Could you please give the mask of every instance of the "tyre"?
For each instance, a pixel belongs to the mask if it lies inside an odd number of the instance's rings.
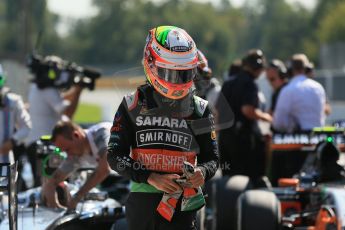
[[[232,177],[224,177],[217,181],[216,191],[215,198],[215,204],[214,211],[216,230],[235,230],[237,225],[236,213],[237,201],[238,197],[245,191],[252,188],[251,182],[248,177],[244,176],[237,175]]]
[[[122,218],[118,220],[112,225],[111,230],[127,230],[128,228],[127,222],[126,218]]]
[[[218,181],[222,179],[221,171],[219,169],[214,176],[210,180],[206,182],[204,187],[203,192],[205,196],[206,203],[206,207],[211,208],[214,206],[214,199],[216,191],[216,186],[218,182]],[[227,178],[228,180],[228,177]]]
[[[273,192],[262,190],[252,190],[244,193],[239,197],[238,202],[238,210],[237,214],[238,222],[237,230],[255,230],[259,229],[272,230],[279,230],[280,228],[281,217],[280,216],[280,203],[279,201]]]
[[[206,218],[205,220],[206,216],[206,208],[204,205],[204,207],[197,211],[196,218],[196,226],[198,230],[205,230]]]

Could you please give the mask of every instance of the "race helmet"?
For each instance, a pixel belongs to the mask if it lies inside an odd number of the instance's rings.
[[[0,65],[0,88],[1,88],[5,85],[6,79],[6,77],[3,69],[1,63]]]
[[[176,100],[183,98],[192,91],[193,80],[197,73],[198,58],[196,45],[193,40],[185,30],[174,26],[160,26],[150,30],[146,40],[146,44],[144,49],[143,62],[144,69],[147,80],[154,88],[158,92],[165,97]]]

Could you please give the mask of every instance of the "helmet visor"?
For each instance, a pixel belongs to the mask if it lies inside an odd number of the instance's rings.
[[[197,73],[197,68],[190,69],[186,70],[176,70],[157,67],[157,73],[159,77],[167,82],[175,84],[183,84],[189,82],[193,80]]]

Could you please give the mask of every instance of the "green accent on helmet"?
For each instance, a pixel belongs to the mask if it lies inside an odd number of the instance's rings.
[[[55,148],[54,153],[52,154],[50,154],[44,158],[42,162],[41,173],[44,177],[51,178],[53,174],[48,172],[49,162],[50,158],[58,156],[61,160],[66,160],[67,158],[67,154],[65,152],[61,152],[60,149],[61,148]]]
[[[332,143],[333,141],[333,137],[327,137],[327,142],[328,142]]]
[[[170,31],[174,29],[177,29],[177,27],[173,26],[160,26],[156,28],[155,36],[157,41],[163,46],[165,45],[167,37]]]
[[[5,85],[6,79],[5,75],[1,74],[0,75],[0,87],[3,87]]]

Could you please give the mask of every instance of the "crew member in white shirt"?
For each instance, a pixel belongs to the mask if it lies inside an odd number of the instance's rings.
[[[321,84],[312,79],[308,78],[305,73],[309,61],[305,54],[294,54],[291,60],[292,78],[287,86],[283,88],[278,98],[276,108],[273,117],[273,128],[279,132],[285,132],[289,133],[301,131],[308,131],[316,127],[324,126],[325,122],[325,106],[326,100],[325,91]]]
[[[315,127],[323,126],[325,122],[325,106],[326,100],[324,88],[316,81],[306,76],[306,68],[309,62],[307,57],[303,54],[296,54],[292,56],[290,69],[292,74],[292,77],[288,84],[283,88],[279,94],[275,110],[273,114],[273,127],[275,132],[286,133],[290,133],[307,132],[311,130]],[[271,180],[273,185],[275,185],[279,178],[290,177],[299,172],[309,152],[297,151],[279,152],[272,153],[271,174]]]
[[[12,150],[16,146],[22,144],[29,133],[31,128],[31,124],[30,117],[24,106],[22,99],[19,95],[12,93],[9,88],[4,86],[6,80],[0,64],[0,163],[9,162],[13,162]]]

